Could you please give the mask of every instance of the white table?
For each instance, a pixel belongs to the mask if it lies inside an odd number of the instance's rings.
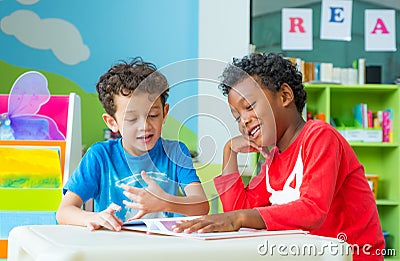
[[[341,243],[336,239],[303,234],[291,235],[281,235],[258,237],[215,240],[200,240],[170,236],[152,235],[130,231],[114,232],[106,230],[100,230],[92,232],[83,227],[59,225],[33,225],[16,227],[9,233],[8,252],[8,261],[94,261],[111,260],[109,261],[134,260],[142,261],[149,260],[176,261],[180,260],[191,261],[227,260],[231,261],[238,260],[242,261],[253,260],[285,260],[289,259],[302,260],[351,260],[351,256],[345,255],[347,251],[340,251],[348,247],[346,243]]]

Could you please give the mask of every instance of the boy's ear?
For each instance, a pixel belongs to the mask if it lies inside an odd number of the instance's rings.
[[[110,115],[106,113],[105,112],[102,116],[102,117],[104,121],[108,127],[110,129],[115,133],[119,131],[119,128],[117,123],[115,119]]]
[[[164,106],[163,113],[163,124],[165,123],[169,110],[169,104],[165,104]]]
[[[292,89],[287,83],[283,83],[279,91],[280,92],[280,96],[282,103],[284,107],[288,106],[293,100],[294,102],[294,94]]]

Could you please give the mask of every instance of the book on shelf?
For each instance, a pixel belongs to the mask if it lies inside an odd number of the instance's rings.
[[[355,105],[353,109],[353,114],[355,119],[356,125],[356,127],[367,128],[373,128],[373,112],[370,110],[368,110],[368,105],[364,103],[360,103],[356,105]]]
[[[315,80],[315,64],[312,62],[304,62],[304,71],[302,72],[303,74],[303,81],[306,82],[311,82]]]
[[[357,82],[360,86],[361,85],[365,84],[366,78],[366,59],[364,58],[360,58],[358,59],[353,61],[353,68],[357,70]]]
[[[383,142],[391,142],[393,141],[392,126],[392,109],[388,109],[382,112],[382,136]]]
[[[289,60],[295,65],[298,71],[302,73],[302,81],[309,83],[318,83],[341,84],[350,85],[365,84],[366,72],[365,59],[361,58],[353,61],[352,67],[344,68],[334,67],[333,62],[306,61],[301,58],[297,57],[285,57]]]
[[[128,230],[140,232],[144,232],[148,234],[154,234],[181,237],[204,240],[215,240],[219,239],[240,238],[251,237],[268,236],[279,235],[302,234],[308,234],[308,231],[298,230],[286,230],[272,231],[255,229],[247,228],[242,228],[237,231],[227,232],[222,232],[200,233],[195,232],[191,233],[184,233],[186,232],[178,233],[173,231],[173,226],[199,217],[200,216],[192,216],[190,217],[184,217],[162,218],[140,219],[131,220],[124,223],[122,227],[123,230]]]

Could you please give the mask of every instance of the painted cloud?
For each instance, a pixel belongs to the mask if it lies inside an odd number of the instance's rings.
[[[53,18],[42,19],[34,12],[27,10],[18,10],[0,20],[0,28],[4,33],[15,36],[19,41],[28,46],[34,48],[44,50],[50,49],[60,61],[68,65],[74,65],[79,63],[88,59],[90,55],[90,50],[83,42],[80,33],[73,24],[61,19]]]
[[[19,2],[21,4],[27,5],[31,5],[36,3],[40,0],[17,0],[17,2]]]

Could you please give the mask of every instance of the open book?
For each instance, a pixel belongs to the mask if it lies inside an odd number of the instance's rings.
[[[198,233],[196,232],[188,234],[189,233],[180,233],[174,232],[172,226],[190,220],[197,218],[199,216],[192,216],[190,217],[159,218],[149,219],[142,219],[132,220],[124,223],[122,229],[126,230],[139,231],[145,232],[149,234],[157,234],[191,238],[195,239],[210,240],[220,239],[237,238],[247,237],[268,236],[273,235],[296,234],[307,234],[307,231],[299,230],[284,230],[276,231],[260,230],[248,228],[242,228],[238,231],[228,232]]]

